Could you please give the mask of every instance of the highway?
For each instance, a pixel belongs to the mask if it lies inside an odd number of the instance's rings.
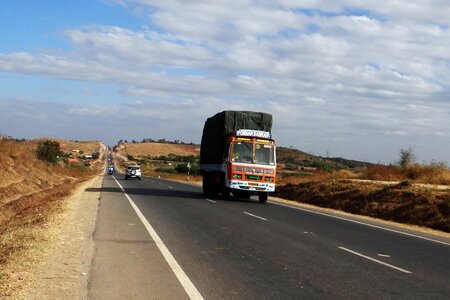
[[[417,232],[388,227],[382,224],[348,220],[344,217],[289,207],[271,202],[260,204],[255,200],[221,200],[204,198],[200,187],[166,180],[144,177],[140,180],[124,180],[123,175],[117,173],[112,176],[105,175],[94,236],[95,252],[89,279],[89,295],[91,299],[360,299],[450,299],[450,239]]]

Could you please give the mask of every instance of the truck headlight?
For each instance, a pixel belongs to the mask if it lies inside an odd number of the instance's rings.
[[[266,176],[265,179],[265,181],[269,182],[273,182],[274,181],[274,177],[272,177]]]

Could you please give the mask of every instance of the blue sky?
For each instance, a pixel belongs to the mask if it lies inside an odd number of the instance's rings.
[[[400,149],[412,147],[419,161],[450,161],[450,87],[450,63],[448,18],[450,7],[445,1],[385,1],[382,7],[378,1],[313,0],[303,1],[255,1],[251,0],[211,1],[102,0],[96,1],[24,1],[0,0],[0,134],[29,138],[46,136],[80,140],[95,139],[112,145],[121,139],[163,138],[199,142],[205,119],[222,110],[252,110],[272,113],[274,117],[273,134],[280,146],[290,146],[319,155],[341,156],[354,159],[388,163],[397,160]]]

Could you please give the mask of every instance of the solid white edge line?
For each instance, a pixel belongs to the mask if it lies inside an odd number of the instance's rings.
[[[153,228],[139,209],[125,191],[119,182],[113,177],[133,208],[157,246],[169,265],[179,281],[191,299],[204,299],[194,285],[170,252]]]
[[[242,212],[245,214],[265,221],[269,221],[268,220],[262,217],[246,212]]]
[[[397,230],[384,227],[367,223],[342,217],[333,215],[331,214],[323,213],[303,208],[299,207],[297,207],[282,203],[278,203],[273,201],[269,201],[269,203],[276,205],[287,207],[299,210],[316,214],[334,218],[363,225],[392,232],[404,235],[421,239],[441,244],[445,245],[450,246],[450,243],[425,237],[418,235]]]
[[[354,251],[343,247],[337,247],[340,249],[348,252],[353,254],[364,258],[380,264],[388,267],[399,271],[404,273],[411,274],[412,272],[395,266],[381,261],[370,257]]]
[[[213,203],[218,203],[216,201],[209,199],[205,199],[205,200]]]

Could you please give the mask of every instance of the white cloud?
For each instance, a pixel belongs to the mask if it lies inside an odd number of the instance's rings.
[[[201,120],[222,109],[248,109],[274,112],[276,130],[284,144],[296,144],[290,139],[296,139],[318,148],[325,147],[326,141],[341,141],[350,144],[360,139],[367,143],[383,143],[384,136],[415,139],[426,136],[449,137],[448,121],[450,115],[448,95],[450,91],[450,32],[446,26],[450,9],[443,1],[385,1],[382,6],[378,1],[349,0],[345,1],[258,1],[244,0],[204,2],[200,1],[187,1],[104,0],[133,10],[140,8],[158,28],[144,27],[140,30],[131,30],[119,25],[111,26],[87,24],[83,27],[65,29],[64,35],[72,45],[71,50],[43,50],[37,54],[18,52],[0,54],[0,71],[60,79],[117,84],[127,106],[113,107],[113,111],[171,122],[171,128],[182,128],[185,114]],[[94,103],[85,107],[71,106],[67,112],[72,115],[91,117],[108,115],[108,110]],[[96,92],[91,88],[82,92],[95,102]],[[162,132],[164,127],[156,125]]]

